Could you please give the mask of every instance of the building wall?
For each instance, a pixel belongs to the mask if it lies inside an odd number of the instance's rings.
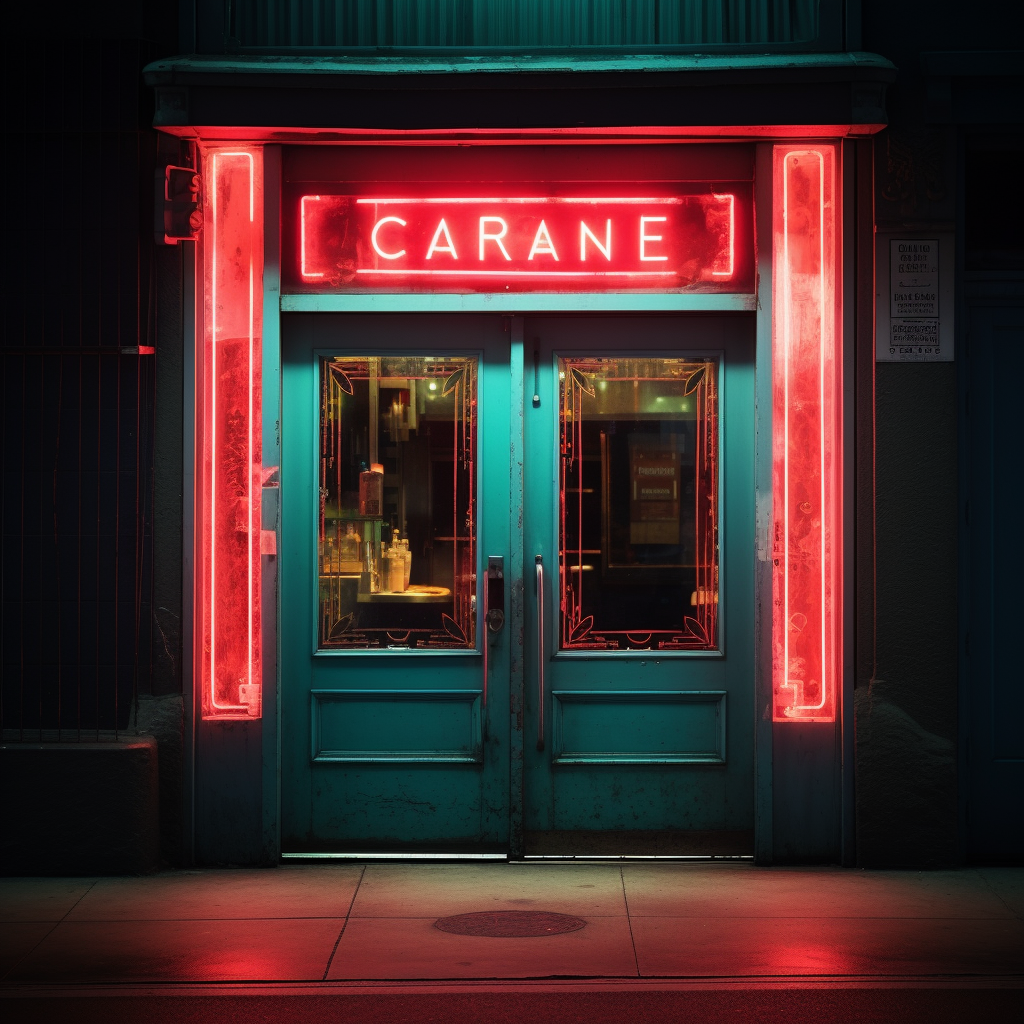
[[[138,74],[145,62],[175,52],[196,37],[189,5],[124,3],[52,20],[46,12],[24,11],[4,68],[9,148],[7,194],[20,197],[9,212],[8,294],[3,321],[3,510],[2,599],[3,729],[7,731],[140,729],[159,737],[163,858],[172,864],[183,860],[181,798],[185,779],[182,620],[183,412],[183,247],[156,248],[151,241],[153,170],[181,153],[150,129],[151,99]],[[956,863],[964,854],[962,629],[957,616],[961,509],[958,443],[962,422],[959,362],[876,366],[876,503],[874,615],[860,615],[856,683],[856,859],[864,865],[929,867]],[[893,59],[901,73],[889,96],[890,126],[875,141],[875,208],[879,229],[962,232],[965,213],[962,156],[972,124],[992,122],[991,107],[1009,88],[1001,78],[978,93],[975,122],[935,119],[923,51],[1005,50],[1014,44],[1012,6],[1005,0],[978,11],[952,2],[892,5],[881,0],[861,0],[861,48]],[[1020,132],[1020,105],[1003,104],[1006,122]],[[141,345],[156,349],[150,358],[130,353]],[[956,341],[959,354],[965,347],[961,318]]]
[[[939,867],[958,863],[964,853],[964,763],[961,725],[970,709],[962,706],[962,631],[958,616],[958,559],[962,534],[961,464],[958,452],[963,412],[962,376],[967,338],[962,307],[957,306],[956,362],[876,364],[876,598],[875,659],[862,665],[856,681],[857,860],[864,866]],[[965,196],[961,154],[973,120],[985,120],[1009,84],[993,80],[979,96],[985,100],[954,120],[935,109],[937,83],[926,53],[958,51],[999,51],[1018,45],[1012,32],[1000,31],[1012,22],[1009,3],[986,5],[983,17],[967,4],[896,5],[864,0],[862,48],[887,56],[900,70],[888,97],[889,126],[875,138],[875,214],[878,231],[928,236],[953,231],[958,251],[954,274],[958,296],[962,294]],[[878,282],[879,301],[887,301],[887,280]]]
[[[153,246],[153,183],[160,136],[152,129],[153,101],[139,74],[148,61],[177,49],[177,6],[125,2],[80,9],[24,5],[4,17],[8,48],[3,63],[6,142],[5,300],[2,312],[2,552],[0,564],[0,714],[5,739],[87,742],[149,731],[159,738],[163,857],[169,863],[180,859],[181,809],[180,491],[181,487],[181,258],[179,252]],[[34,801],[45,807],[51,797],[41,782]],[[160,472],[154,472],[154,442],[161,448]]]

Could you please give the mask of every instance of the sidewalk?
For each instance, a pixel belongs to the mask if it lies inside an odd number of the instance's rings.
[[[182,986],[286,992],[327,986],[436,985],[536,986],[542,982],[585,989],[800,985],[1018,988],[1024,986],[1024,868],[984,868],[947,872],[870,872],[832,868],[759,868],[747,863],[633,863],[338,864],[258,870],[183,870],[142,878],[0,879],[0,976],[7,997],[70,991],[144,988],[151,993]],[[516,932],[512,937],[457,933],[467,931]],[[478,916],[461,921],[434,923],[464,913]]]

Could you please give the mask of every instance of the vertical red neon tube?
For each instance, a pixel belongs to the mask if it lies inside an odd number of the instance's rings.
[[[837,348],[837,326],[840,321],[837,287],[836,160],[833,146],[774,146],[773,261],[773,669],[774,721],[834,721],[840,661],[841,613],[841,365]]]
[[[261,718],[260,597],[262,276],[263,269],[261,152],[258,148],[233,147],[204,150],[205,218],[203,237],[203,326],[197,377],[198,439],[200,446],[197,529],[198,563],[196,605],[203,718]]]

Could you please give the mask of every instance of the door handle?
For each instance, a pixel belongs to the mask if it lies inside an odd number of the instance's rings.
[[[537,717],[538,727],[537,749],[543,752],[545,743],[544,730],[545,689],[544,678],[545,663],[544,640],[544,577],[542,557],[539,553],[535,558],[535,573],[537,593],[537,639],[538,713]]]
[[[481,713],[485,715],[487,705],[489,674],[489,658],[490,634],[499,632],[504,626],[504,597],[503,556],[488,556],[487,567],[482,594],[483,606],[482,611],[483,635],[482,640],[483,680]],[[484,718],[484,729],[486,729],[486,718]]]

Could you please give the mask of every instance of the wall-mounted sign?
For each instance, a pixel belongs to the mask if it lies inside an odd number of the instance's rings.
[[[937,238],[925,239],[890,239],[889,277],[890,291],[890,317],[894,319],[917,318],[939,318],[939,243]]]
[[[296,195],[290,198],[292,255],[286,262],[284,283],[288,291],[509,291],[680,290],[740,292],[753,290],[751,203],[748,189],[714,190],[665,196],[414,196]]]
[[[934,235],[927,237],[909,238],[879,234],[876,273],[878,318],[877,323],[876,352],[878,361],[951,361],[953,356],[952,291],[952,235]]]

